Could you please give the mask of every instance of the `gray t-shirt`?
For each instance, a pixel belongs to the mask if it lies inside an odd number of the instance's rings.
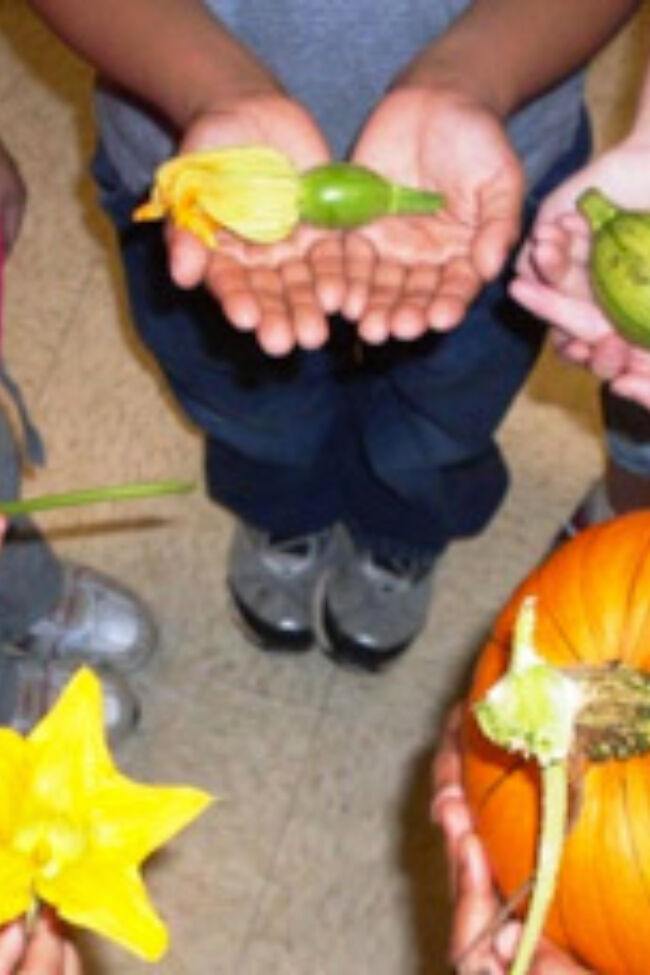
[[[366,117],[382,96],[396,73],[429,41],[440,34],[471,4],[468,0],[351,0],[204,0],[217,17],[273,71],[287,89],[311,111],[338,158],[346,157]],[[135,102],[100,85],[96,95],[99,135],[125,186],[139,194],[149,186],[155,167],[174,151],[175,135],[171,129]],[[530,183],[537,181],[574,139],[582,100],[582,74],[578,72],[521,109],[508,123],[511,137],[525,165]]]

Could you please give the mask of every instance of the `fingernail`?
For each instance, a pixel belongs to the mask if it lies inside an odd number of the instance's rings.
[[[517,922],[512,921],[506,924],[498,931],[494,938],[494,945],[501,958],[507,961],[511,960],[514,956],[521,933],[521,925]]]

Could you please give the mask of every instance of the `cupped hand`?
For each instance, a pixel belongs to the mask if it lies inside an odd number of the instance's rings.
[[[300,227],[287,240],[275,245],[252,245],[227,232],[220,232],[217,249],[210,251],[194,236],[169,224],[166,229],[171,275],[178,286],[190,289],[202,282],[221,304],[225,314],[234,327],[244,331],[254,331],[261,347],[271,355],[282,356],[296,347],[317,348],[328,338],[327,314],[338,309],[343,292],[342,241],[339,234]],[[268,94],[238,101],[232,109],[203,115],[188,128],[182,141],[181,152],[245,144],[268,145],[284,153],[301,170],[326,162],[330,155],[326,142],[310,116],[300,105],[281,94]]]
[[[596,304],[590,285],[588,265],[591,237],[587,222],[575,209],[577,197],[588,188],[596,185],[622,206],[641,209],[650,208],[650,148],[630,138],[600,157],[564,183],[546,199],[517,260],[517,275],[510,287],[512,297],[531,311],[551,324],[551,342],[560,356],[567,361],[583,366],[608,384],[614,392],[650,408],[650,352],[630,343],[617,333],[611,322]]]
[[[446,330],[457,325],[484,284],[498,274],[519,234],[524,182],[522,169],[499,120],[488,109],[457,93],[429,88],[395,88],[378,106],[363,129],[352,158],[399,183],[439,192],[445,197],[445,207],[433,216],[387,217],[345,236],[345,261],[347,287],[342,309],[346,316],[359,322],[359,333],[368,342],[379,343],[391,336],[401,339],[419,338],[427,329]]]
[[[494,886],[485,852],[475,830],[462,785],[461,737],[462,705],[457,705],[450,713],[444,725],[432,769],[431,817],[440,826],[444,839],[453,909],[450,949],[451,961],[459,975],[506,975],[514,958],[521,931],[521,924],[504,916],[503,905]],[[542,940],[534,956],[529,975],[586,975],[586,971],[547,941]]]

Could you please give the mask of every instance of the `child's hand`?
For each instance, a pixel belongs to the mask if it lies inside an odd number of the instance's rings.
[[[10,251],[18,236],[24,212],[26,200],[26,189],[19,171],[13,159],[4,146],[0,142],[0,226],[6,251]]]
[[[327,314],[339,308],[343,288],[341,234],[301,227],[287,240],[272,246],[251,245],[223,231],[220,235],[218,249],[209,252],[200,241],[186,232],[168,225],[167,234],[171,275],[178,286],[190,288],[202,282],[221,304],[233,326],[243,331],[254,331],[261,347],[271,355],[284,355],[296,346],[308,349],[320,347],[328,338]],[[281,94],[265,95],[238,103],[229,111],[200,116],[185,134],[182,152],[244,144],[268,145],[281,151],[301,170],[329,161],[329,149],[315,123],[302,107]]]
[[[368,342],[379,343],[391,336],[401,339],[415,339],[430,329],[445,331],[460,323],[468,308],[487,281],[497,276],[519,235],[524,183],[522,168],[498,119],[482,105],[447,89],[397,87],[376,108],[362,132],[352,159],[398,182],[442,193],[447,203],[435,216],[389,217],[347,235],[345,249],[349,286],[343,307],[345,315],[360,322],[359,333]]]
[[[614,392],[650,408],[650,352],[633,345],[620,336],[595,302],[590,288],[588,270],[590,234],[586,221],[575,210],[575,200],[587,187],[598,186],[614,198],[619,205],[640,209],[650,209],[650,149],[631,138],[605,154],[565,182],[545,200],[517,262],[517,276],[509,289],[513,297],[532,312],[552,323],[551,341],[562,358],[585,367],[608,384]]]

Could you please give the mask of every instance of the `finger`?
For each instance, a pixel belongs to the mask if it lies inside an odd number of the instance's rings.
[[[390,332],[396,338],[402,340],[412,340],[419,337],[426,332],[428,327],[427,310],[436,289],[440,276],[439,269],[431,266],[419,266],[407,271],[401,293],[396,302],[390,317]]]
[[[320,347],[326,341],[328,333],[326,320],[316,294],[311,268],[305,260],[295,259],[282,265],[280,272],[284,286],[284,298],[293,323],[293,330],[297,343],[306,350]]]
[[[588,367],[590,362],[593,347],[589,344],[580,340],[569,340],[565,345],[562,351],[563,355],[567,362],[576,365]]]
[[[460,972],[476,972],[487,966],[486,971],[495,971],[496,956],[493,951],[490,934],[490,927],[499,909],[499,903],[494,893],[491,878],[479,839],[475,834],[468,834],[461,842],[459,849],[458,887],[451,936],[451,955]]]
[[[197,286],[203,279],[209,261],[209,252],[197,237],[183,229],[175,228],[169,220],[165,226],[165,237],[167,244],[170,276],[177,286],[184,289],[189,289]]]
[[[478,273],[483,280],[489,281],[495,278],[502,269],[520,234],[521,214],[521,206],[523,187],[523,182],[520,191],[511,187],[506,191],[486,194],[481,201],[481,223],[472,248],[472,258]]]
[[[63,971],[62,975],[83,975],[83,971],[80,957],[75,947],[67,940],[64,945],[63,960]]]
[[[462,867],[460,849],[467,836],[472,834],[473,826],[469,809],[464,796],[454,798],[451,793],[440,797],[437,806],[437,818],[443,836],[445,852],[445,859],[447,866],[452,896],[456,896],[459,889],[459,873]]]
[[[456,258],[442,268],[437,292],[429,307],[427,315],[430,327],[437,331],[447,331],[461,322],[469,305],[474,299],[483,285],[482,280],[473,264],[465,258]]]
[[[346,289],[341,306],[342,313],[352,321],[358,321],[365,311],[377,260],[377,255],[374,247],[370,242],[359,234],[354,234],[345,235],[343,248],[344,268],[346,283]]]
[[[261,309],[259,300],[250,277],[250,269],[235,259],[225,254],[214,254],[211,259],[205,277],[205,284],[217,300],[221,303],[224,314],[235,327],[243,331],[251,331],[258,327],[261,319]]]
[[[341,234],[326,236],[317,242],[309,251],[308,258],[314,279],[314,286],[324,313],[333,314],[341,309],[346,291],[346,282],[343,238]]]
[[[272,356],[284,356],[295,347],[296,341],[291,314],[287,305],[282,275],[278,270],[270,268],[250,268],[249,279],[260,309],[260,317],[256,332],[257,339],[262,349]]]
[[[434,801],[438,794],[450,788],[460,790],[461,782],[461,766],[460,735],[463,711],[462,704],[457,704],[452,708],[444,722],[441,733],[432,768]]]
[[[590,363],[592,371],[600,378],[606,381],[614,379],[625,371],[628,363],[629,355],[629,346],[618,335],[610,334],[597,343],[592,352]]]
[[[612,328],[605,317],[592,301],[566,295],[541,283],[517,278],[509,284],[509,294],[518,302],[539,317],[550,321],[569,332],[575,337],[593,343],[612,333]]]
[[[19,922],[15,922],[2,929],[0,933],[0,975],[10,975],[14,972],[15,968],[23,953],[25,945],[25,937],[23,924]]]
[[[372,344],[378,344],[386,340],[390,334],[390,316],[402,291],[406,273],[404,267],[395,261],[385,260],[379,260],[375,266],[374,273],[370,282],[366,308],[359,322],[358,332],[365,341]]]
[[[628,374],[614,380],[611,384],[611,389],[618,395],[636,402],[650,410],[650,382],[647,377],[641,377]]]
[[[29,940],[25,954],[16,975],[61,975],[64,958],[64,941],[51,914],[46,913],[37,920],[33,935]]]

